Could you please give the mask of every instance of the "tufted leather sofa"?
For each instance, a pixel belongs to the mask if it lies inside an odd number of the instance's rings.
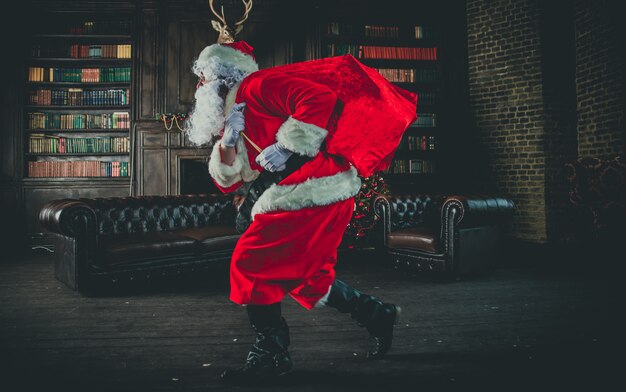
[[[73,289],[88,293],[106,283],[118,283],[130,280],[146,280],[154,277],[198,270],[211,263],[229,260],[239,235],[234,228],[235,211],[230,197],[219,195],[182,195],[178,196],[156,196],[54,200],[45,205],[40,211],[39,220],[55,237],[55,274],[58,279]]]
[[[507,198],[484,196],[451,196],[419,194],[385,195],[377,197],[374,201],[374,209],[381,222],[382,246],[398,269],[415,272],[428,271],[439,272],[443,276],[457,278],[493,266],[501,241],[502,227],[512,216],[515,209],[514,203]]]

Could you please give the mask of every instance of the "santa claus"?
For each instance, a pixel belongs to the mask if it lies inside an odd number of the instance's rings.
[[[416,97],[393,86],[351,56],[290,65],[259,71],[251,47],[242,41],[210,45],[201,52],[192,70],[201,79],[195,96],[196,103],[188,124],[189,139],[198,144],[213,143],[209,164],[210,176],[223,192],[232,192],[253,181],[264,171],[281,172],[293,156],[307,157],[306,161],[260,195],[252,210],[252,221],[236,245],[230,267],[231,301],[245,306],[257,338],[243,367],[223,373],[222,378],[248,381],[282,375],[291,370],[288,327],[281,315],[281,302],[287,294],[308,310],[325,304],[350,315],[371,334],[377,344],[369,353],[370,358],[380,358],[390,350],[394,325],[400,315],[400,307],[363,293],[335,278],[337,250],[354,208],[354,197],[362,186],[359,176],[373,173],[388,164],[404,130],[415,119]],[[379,116],[376,111],[386,112],[388,116]],[[356,85],[370,91],[355,90]],[[369,85],[358,78],[370,79]]]

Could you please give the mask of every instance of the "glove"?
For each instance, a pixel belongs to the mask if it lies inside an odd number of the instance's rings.
[[[245,122],[243,112],[246,104],[244,102],[234,105],[226,119],[225,124],[224,133],[221,140],[221,144],[226,147],[235,147],[236,144],[240,136],[240,132],[245,129]]]
[[[285,164],[288,159],[294,153],[278,143],[274,143],[263,150],[261,152],[256,158],[255,161],[266,170],[271,172],[275,172],[285,170],[286,166]]]

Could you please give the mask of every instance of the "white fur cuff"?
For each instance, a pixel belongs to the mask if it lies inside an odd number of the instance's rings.
[[[325,129],[317,126],[313,124],[302,122],[290,116],[280,127],[277,134],[276,139],[279,143],[288,149],[298,154],[313,157],[318,153],[321,145],[329,132]]]
[[[329,205],[336,202],[346,200],[354,196],[359,192],[361,185],[361,181],[355,168],[352,167],[348,170],[331,176],[316,178],[311,178],[300,184],[290,185],[280,185],[274,184],[263,193],[259,198],[252,209],[251,214],[253,218],[257,214],[275,211],[294,211],[309,207]]]
[[[241,172],[242,170],[242,163],[240,159],[235,159],[232,165],[227,165],[221,161],[220,146],[219,142],[214,145],[210,158],[208,168],[209,166],[209,172],[211,176],[216,182],[216,183],[222,187],[227,188],[242,180]]]

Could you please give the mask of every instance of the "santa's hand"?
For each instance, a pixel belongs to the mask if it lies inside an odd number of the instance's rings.
[[[235,147],[236,144],[240,136],[240,132],[245,129],[245,121],[243,111],[245,106],[245,102],[244,102],[234,105],[225,121],[224,135],[223,133],[221,144],[226,147]]]
[[[263,150],[261,152],[256,158],[255,161],[265,169],[271,172],[275,172],[285,170],[286,166],[285,163],[293,153],[293,152],[287,149],[278,143],[274,143]]]

